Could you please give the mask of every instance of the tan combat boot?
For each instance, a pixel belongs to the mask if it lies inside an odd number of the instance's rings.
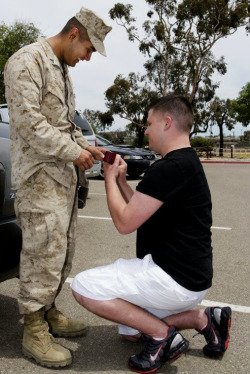
[[[33,358],[39,364],[43,366],[50,367],[63,367],[69,365],[72,361],[72,357],[70,351],[59,344],[53,337],[49,332],[49,327],[47,323],[44,319],[44,310],[42,309],[38,311],[24,316],[24,330],[23,341],[22,346],[23,354],[29,358]]]
[[[58,310],[54,306],[49,310],[48,310],[45,317],[49,324],[51,333],[62,337],[77,337],[75,336],[85,335],[87,331],[87,327],[85,323],[84,322],[80,320],[72,319],[66,317]]]

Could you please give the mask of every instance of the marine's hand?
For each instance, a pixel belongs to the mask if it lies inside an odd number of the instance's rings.
[[[88,150],[84,149],[85,150],[82,150],[80,155],[79,158],[74,161],[74,164],[79,167],[82,171],[89,169],[93,166],[94,162],[94,158],[93,156]]]
[[[94,158],[95,159],[101,161],[103,160],[105,152],[107,151],[106,149],[102,147],[98,147],[92,146],[91,145],[87,147],[86,150],[90,152]]]

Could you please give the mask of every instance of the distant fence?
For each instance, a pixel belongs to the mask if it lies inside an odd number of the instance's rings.
[[[203,157],[210,158],[214,157],[233,158],[242,159],[246,158],[250,158],[250,149],[244,149],[232,147],[221,148],[201,147],[196,147],[195,149],[199,157]]]

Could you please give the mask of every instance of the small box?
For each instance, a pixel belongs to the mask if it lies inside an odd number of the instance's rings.
[[[108,151],[106,151],[103,161],[104,161],[108,163],[113,164],[116,156],[116,154],[112,152]]]

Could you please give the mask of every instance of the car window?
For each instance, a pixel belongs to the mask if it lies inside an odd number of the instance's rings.
[[[75,124],[82,129],[83,135],[93,135],[93,131],[90,125],[85,117],[77,111],[76,111],[74,119]]]
[[[7,123],[9,123],[9,119],[8,110],[7,104],[0,104],[0,121]]]
[[[97,136],[97,141],[99,146],[112,145],[113,145],[113,143],[106,139],[99,136]]]

